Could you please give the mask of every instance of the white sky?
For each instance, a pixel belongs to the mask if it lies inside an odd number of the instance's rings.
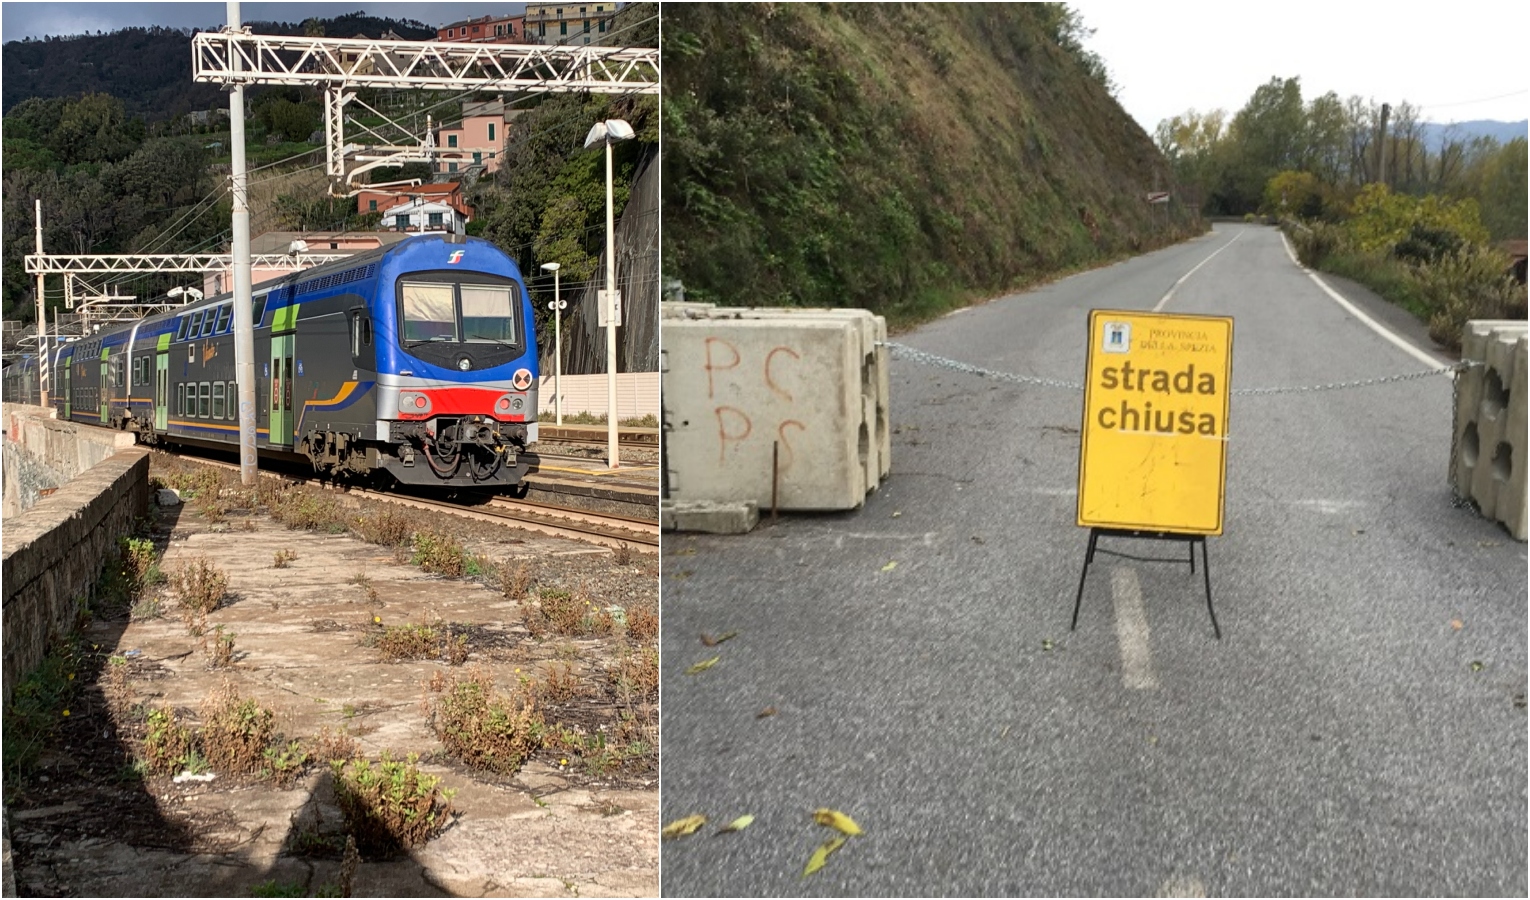
[[[1526,50],[1527,4],[1474,2],[1418,3],[1295,2],[1273,3],[1077,0],[1071,4],[1095,33],[1085,45],[1103,58],[1118,88],[1117,99],[1150,135],[1160,121],[1193,108],[1203,112],[1222,107],[1231,115],[1245,105],[1256,89],[1274,77],[1299,77],[1305,102],[1333,90],[1344,100],[1353,95],[1394,105],[1406,101],[1423,108],[1423,120],[1443,123],[1481,119],[1515,121],[1530,118],[1530,60]]]

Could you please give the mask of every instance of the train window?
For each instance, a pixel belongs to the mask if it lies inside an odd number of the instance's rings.
[[[189,322],[189,317],[184,316],[179,318],[176,334],[174,339],[177,341],[185,340]]]
[[[252,297],[252,308],[253,312],[252,321],[255,326],[259,326],[263,318],[267,298],[266,294],[263,293]]]
[[[405,282],[401,286],[404,328],[403,337],[405,341],[457,341],[453,291],[451,284]]]
[[[231,381],[227,383],[227,395],[228,399],[227,410],[227,418],[231,420],[238,420],[238,390],[236,381]]]
[[[178,416],[185,416],[185,384],[176,384],[175,414]]]
[[[194,339],[199,335],[203,313],[199,310],[191,314],[189,327],[186,334],[186,339]]]
[[[232,303],[219,308],[215,333],[220,333],[224,331],[229,322],[232,312]]]
[[[225,418],[225,384],[222,382],[214,382],[212,386],[212,418],[220,420]]]
[[[203,326],[200,333],[203,336],[211,335],[214,331],[216,309],[210,309],[205,312]]]
[[[513,344],[517,342],[515,322],[511,301],[513,291],[509,286],[474,285],[464,284],[460,286],[464,340],[471,342],[477,341],[498,342]]]
[[[211,385],[207,382],[202,382],[198,387],[198,396],[197,413],[199,418],[210,418],[211,393]]]

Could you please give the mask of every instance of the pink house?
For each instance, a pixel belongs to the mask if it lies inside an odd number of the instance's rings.
[[[505,113],[503,100],[497,99],[483,102],[467,102],[463,104],[462,120],[454,125],[441,127],[437,134],[437,173],[449,173],[466,172],[470,167],[481,165],[486,174],[497,171],[505,142]]]

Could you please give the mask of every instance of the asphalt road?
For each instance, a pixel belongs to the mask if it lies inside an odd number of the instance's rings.
[[[892,370],[893,474],[857,513],[788,517],[744,537],[666,536],[663,553],[663,821],[704,813],[712,824],[662,848],[665,896],[928,895],[1527,895],[1526,549],[1499,526],[1452,504],[1446,478],[1453,401],[1447,376],[1317,393],[1234,396],[1230,421],[1225,534],[1207,542],[1221,641],[1214,640],[1199,577],[1185,567],[1096,557],[1076,632],[1068,624],[1088,534],[1074,524],[1081,392],[1017,385],[900,360]],[[1234,316],[1234,389],[1338,383],[1429,368],[1358,322],[1291,261],[1276,229],[1226,224],[1203,238],[954,314],[898,339],[919,349],[999,371],[1082,381],[1089,308],[1151,309],[1175,288],[1163,311]],[[807,879],[802,867],[830,833],[810,819],[824,805],[850,813],[865,830]],[[747,813],[756,819],[744,832],[714,836],[715,827]],[[1421,327],[1381,311],[1427,351]],[[1381,306],[1350,285],[1337,285],[1352,301]],[[684,670],[717,654],[719,662],[695,676]],[[739,633],[710,649],[697,636]],[[1146,544],[1105,545],[1140,554],[1158,552]]]

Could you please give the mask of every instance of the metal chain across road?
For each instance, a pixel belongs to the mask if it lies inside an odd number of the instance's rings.
[[[996,380],[1026,385],[1082,391],[1082,383],[1059,379],[1022,375],[984,368],[932,354],[894,341],[888,341],[884,344],[899,357],[923,364]],[[1342,382],[1295,386],[1260,388],[1235,388],[1230,391],[1234,395],[1266,395],[1319,392],[1366,387],[1414,380],[1459,372],[1472,365],[1482,365],[1469,361],[1462,361],[1452,365],[1407,373]]]

